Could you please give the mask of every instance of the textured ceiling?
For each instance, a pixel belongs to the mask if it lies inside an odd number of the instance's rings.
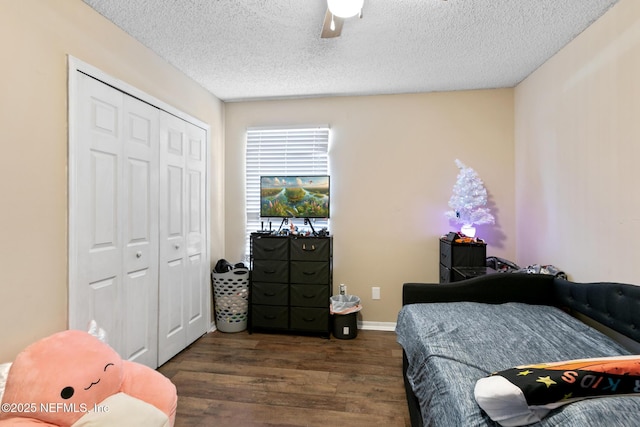
[[[320,34],[326,7],[326,0],[83,0],[90,6],[224,101],[342,95],[390,94],[509,87],[515,86],[610,8],[617,0],[366,0],[362,19],[352,18],[346,20],[340,38],[321,39]]]

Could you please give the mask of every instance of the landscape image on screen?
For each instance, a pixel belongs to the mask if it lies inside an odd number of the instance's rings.
[[[268,217],[329,218],[329,176],[262,176],[260,184],[261,200],[260,217]]]

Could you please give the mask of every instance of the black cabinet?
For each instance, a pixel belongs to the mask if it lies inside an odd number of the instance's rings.
[[[273,236],[256,233],[251,235],[251,258],[250,303],[249,331],[256,329],[277,330],[293,332],[317,333],[329,336],[330,332],[329,298],[332,294],[332,237]]]
[[[439,268],[440,272],[439,283],[447,283],[461,279],[452,271],[456,267],[482,267],[486,266],[486,245],[484,242],[464,243],[457,243],[454,241],[450,241],[445,238],[440,238],[440,261]]]

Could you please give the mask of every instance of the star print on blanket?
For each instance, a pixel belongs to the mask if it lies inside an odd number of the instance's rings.
[[[525,425],[540,421],[550,410],[569,403],[588,398],[640,393],[640,355],[584,359],[520,366],[497,372],[488,377],[478,380],[474,391],[477,402],[490,418],[506,427]]]

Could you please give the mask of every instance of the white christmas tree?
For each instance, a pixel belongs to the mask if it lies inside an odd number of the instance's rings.
[[[459,224],[463,224],[466,228],[478,224],[494,223],[495,219],[488,208],[484,207],[487,202],[487,192],[482,181],[479,177],[475,170],[464,165],[459,159],[454,160],[460,171],[457,177],[457,181],[453,189],[453,193],[448,204],[451,209],[444,214],[451,220]]]

